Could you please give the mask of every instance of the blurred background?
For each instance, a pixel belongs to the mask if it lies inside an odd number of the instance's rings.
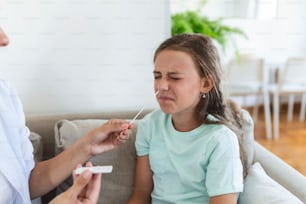
[[[153,1],[147,0],[99,0],[95,1],[77,0],[64,0],[60,1],[50,0],[9,0],[0,2],[0,23],[10,39],[10,46],[0,50],[0,69],[1,77],[9,81],[16,87],[23,102],[26,115],[32,115],[83,112],[87,113],[118,109],[122,110],[139,109],[144,105],[149,108],[157,107],[154,99],[152,65],[152,58],[154,50],[162,40],[170,36],[170,5],[168,1],[160,0]]]
[[[1,78],[7,79],[16,86],[24,104],[25,112],[29,114],[40,114],[66,112],[94,112],[106,109],[134,109],[144,105],[149,108],[157,107],[153,96],[152,57],[154,51],[161,41],[173,34],[184,32],[180,28],[180,19],[174,17],[178,14],[189,12],[197,14],[199,18],[206,18],[206,24],[211,22],[210,26],[214,26],[214,31],[209,31],[206,26],[206,33],[214,37],[220,49],[221,59],[224,64],[237,55],[250,55],[264,58],[266,64],[270,69],[270,80],[275,80],[274,71],[285,63],[286,59],[290,57],[299,57],[306,54],[306,14],[302,11],[306,10],[306,2],[301,0],[191,0],[187,1],[179,0],[128,0],[124,1],[114,0],[102,0],[90,2],[83,0],[64,0],[60,1],[48,0],[38,1],[34,0],[0,1],[0,22],[10,37],[11,44],[6,48],[0,50],[1,54],[0,66]],[[250,97],[243,102],[249,105],[254,104],[254,99]],[[230,31],[225,29],[234,28]]]
[[[302,0],[147,0],[98,0],[94,1],[78,0],[6,0],[0,2],[0,23],[10,38],[10,46],[0,49],[0,68],[1,78],[8,80],[15,86],[22,100],[26,115],[49,115],[63,113],[91,113],[116,110],[137,110],[143,107],[150,109],[158,107],[154,97],[153,84],[153,54],[158,45],[166,38],[179,33],[203,33],[213,38],[219,50],[224,71],[224,92],[252,114],[255,124],[255,139],[306,175],[306,163],[300,158],[305,158],[306,134],[305,119],[306,89],[306,62],[306,1]],[[290,89],[285,89],[289,83]]]

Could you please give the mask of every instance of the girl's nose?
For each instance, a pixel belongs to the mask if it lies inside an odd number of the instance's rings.
[[[167,80],[165,79],[161,79],[155,82],[156,84],[156,90],[162,91],[166,91],[169,90],[169,84]]]

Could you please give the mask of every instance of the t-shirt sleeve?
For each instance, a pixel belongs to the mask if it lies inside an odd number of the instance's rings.
[[[240,158],[238,139],[234,133],[228,130],[228,131],[218,137],[213,151],[211,154],[207,168],[206,183],[209,197],[225,194],[238,192],[242,192],[243,188],[243,175],[242,164]]]
[[[136,149],[137,156],[144,156],[149,154],[150,134],[149,121],[148,117],[145,117],[139,122],[137,130],[135,145]]]

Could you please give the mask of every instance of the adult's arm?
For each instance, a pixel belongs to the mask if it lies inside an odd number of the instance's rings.
[[[127,139],[129,135],[129,130],[132,126],[126,121],[122,120],[111,120],[96,129],[94,129],[85,136],[81,138],[68,148],[60,154],[48,160],[37,163],[31,173],[29,183],[30,190],[30,194],[32,199],[43,195],[50,191],[58,185],[71,174],[73,170],[77,165],[77,164],[84,163],[92,157],[115,148]]]

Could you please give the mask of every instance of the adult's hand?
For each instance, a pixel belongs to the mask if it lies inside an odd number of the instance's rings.
[[[61,203],[70,204],[95,204],[98,202],[101,185],[101,179],[102,175],[100,174],[92,174],[89,170],[85,170],[82,174],[78,175],[73,174],[74,179],[74,183],[68,190],[63,193],[59,195],[50,202],[50,204],[63,204]],[[92,164],[88,162],[86,166],[92,166]],[[78,165],[79,168],[82,165]]]
[[[119,146],[120,144],[125,142],[129,137],[129,130],[134,126],[127,121],[118,119],[112,119],[105,123],[99,127],[93,130],[85,137],[84,138],[90,146],[90,154],[93,156],[97,155],[115,148]]]

